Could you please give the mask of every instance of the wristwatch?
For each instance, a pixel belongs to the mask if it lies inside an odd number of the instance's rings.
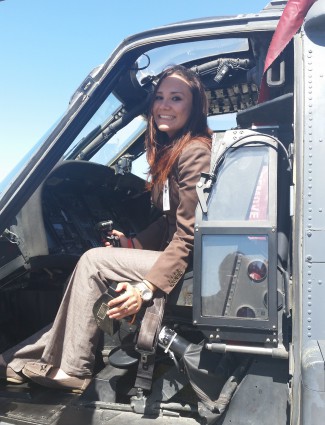
[[[146,285],[145,281],[143,281],[138,283],[134,286],[139,290],[141,298],[145,302],[150,302],[153,297],[153,291]]]

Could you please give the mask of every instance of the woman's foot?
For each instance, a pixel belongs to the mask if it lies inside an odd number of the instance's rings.
[[[12,368],[7,365],[0,365],[0,379],[3,379],[10,383],[21,384],[27,381],[23,374],[19,372],[15,372]]]
[[[34,382],[46,387],[50,388],[71,390],[72,392],[81,393],[84,391],[89,384],[91,380],[91,376],[83,377],[77,377],[71,376],[67,374],[61,369],[55,368],[51,365],[46,364],[37,362],[27,362],[22,371],[23,374]]]

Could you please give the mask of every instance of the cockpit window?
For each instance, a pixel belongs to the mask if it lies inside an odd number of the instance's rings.
[[[118,131],[116,135],[108,137],[100,146],[92,151],[91,147],[94,139],[102,133],[105,126],[109,126],[123,110],[123,104],[112,92],[68,148],[62,159],[85,159],[105,165],[109,165],[122,153],[144,132],[146,123],[143,117],[138,117],[131,121],[125,128]],[[174,44],[149,50],[138,58],[137,63],[138,72],[136,76],[141,86],[149,75],[157,75],[166,67],[173,64],[200,63],[200,59],[222,56],[235,53],[245,52],[249,50],[249,43],[247,38],[228,38],[230,39],[207,40]],[[218,121],[212,115],[209,120],[210,127],[214,130],[235,127],[234,113],[227,116]],[[10,184],[17,173],[30,159],[42,143],[38,143],[10,175],[0,184],[0,192]],[[145,160],[136,159],[133,169],[137,169],[136,174],[143,178],[148,167]],[[87,151],[86,157],[83,156],[83,151]],[[224,122],[225,118],[231,122]]]
[[[216,56],[229,53],[242,52],[249,50],[249,46],[248,39],[244,38],[231,38],[227,39],[223,39],[203,41],[191,42],[165,46],[148,51],[137,60],[139,70],[137,74],[137,77],[140,83],[149,75],[157,75],[165,68],[171,65],[188,63],[201,58]]]
[[[142,116],[138,116],[112,136],[105,136],[106,130],[123,112],[123,105],[119,99],[111,93],[71,145],[68,152],[64,155],[64,159],[85,159],[105,165],[110,165],[131,146],[134,141],[145,131],[146,125],[146,121]],[[171,64],[192,62],[197,59],[231,53],[247,51],[249,47],[247,38],[233,38],[226,39],[192,42],[170,45],[150,50],[146,53],[140,56],[137,62],[138,71],[137,76],[140,85],[148,75],[157,75],[167,66]],[[210,120],[209,124],[213,130],[220,128],[220,123]],[[144,164],[140,168],[139,174],[143,177],[144,172],[144,168],[147,169],[147,165],[144,160]],[[232,117],[230,128],[235,123]],[[102,138],[99,142],[98,148],[96,145],[98,139]],[[225,127],[229,128],[229,124]]]
[[[110,94],[79,134],[71,145],[68,152],[64,156],[65,159],[76,155],[73,155],[74,150],[75,151],[81,152],[84,145],[85,146],[94,138],[95,134],[100,133],[104,127],[106,122],[116,113],[118,113],[119,108],[122,106],[121,102],[112,94]]]
[[[147,122],[142,116],[138,116],[114,135],[91,159],[91,161],[105,165],[109,165],[115,161],[118,157],[122,155],[133,142],[144,132],[146,128]]]

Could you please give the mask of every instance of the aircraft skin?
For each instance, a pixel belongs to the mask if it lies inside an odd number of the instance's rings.
[[[131,36],[119,45],[105,63],[92,71],[71,98],[68,109],[58,124],[26,157],[22,165],[0,184],[0,351],[4,351],[53,322],[68,278],[82,253],[103,243],[103,230],[110,219],[116,228],[128,233],[137,233],[160,215],[151,205],[150,195],[145,188],[145,162],[144,136],[148,100],[155,78],[172,60],[196,70],[204,83],[209,101],[209,122],[214,133],[210,174],[203,174],[197,186],[199,201],[196,213],[193,270],[189,270],[167,304],[159,337],[151,391],[135,387],[137,364],[144,359],[138,355],[120,355],[119,346],[127,340],[136,340],[141,324],[116,323],[103,333],[93,380],[82,395],[45,388],[30,382],[18,385],[0,381],[0,424],[85,425],[144,423],[159,425],[182,424],[322,425],[325,417],[324,359],[325,355],[324,314],[325,263],[323,245],[325,203],[323,169],[325,130],[321,124],[325,113],[323,97],[325,90],[325,5],[323,1],[271,1],[259,14],[203,19],[173,24]],[[275,31],[282,14],[279,26],[287,35]],[[94,305],[95,318],[100,317]],[[132,361],[127,367],[122,361]]]

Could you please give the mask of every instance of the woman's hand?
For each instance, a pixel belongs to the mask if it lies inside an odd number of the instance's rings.
[[[121,232],[117,230],[113,229],[111,232],[108,232],[109,237],[110,236],[115,236],[119,239],[120,245],[123,248],[130,248],[130,246],[128,242],[129,238],[128,238]],[[139,249],[143,249],[143,248],[139,241],[134,237],[131,242],[132,248]],[[106,247],[113,247],[113,245],[108,241],[106,241],[105,244]]]
[[[143,302],[141,298],[139,290],[130,284],[126,282],[122,282],[117,285],[116,291],[119,292],[124,290],[125,292],[121,295],[119,297],[115,298],[108,303],[109,309],[107,313],[108,317],[112,319],[120,320],[128,316],[134,315],[139,311],[141,307]]]
[[[123,248],[127,248],[128,246],[128,240],[124,233],[114,229],[110,232],[108,232],[108,235],[117,237],[119,239],[120,245]],[[106,247],[113,247],[113,244],[108,241],[106,241],[105,244]]]

